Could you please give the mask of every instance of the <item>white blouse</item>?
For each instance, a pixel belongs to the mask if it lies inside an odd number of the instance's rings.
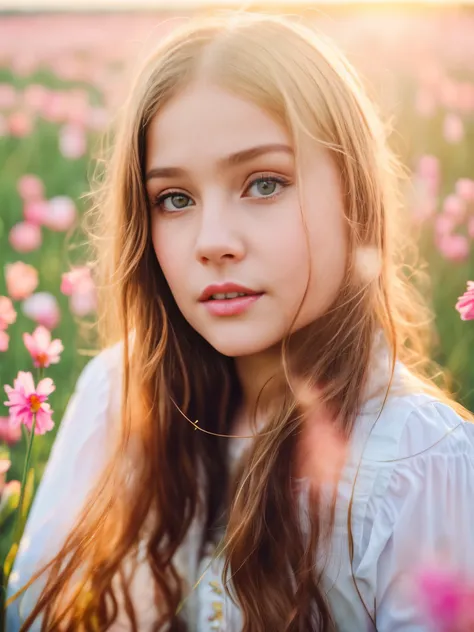
[[[380,395],[371,395],[387,376],[387,357],[381,352],[374,362],[366,400],[357,419],[347,461],[338,488],[334,533],[324,571],[324,587],[339,632],[365,632],[376,629],[381,632],[426,632],[429,628],[420,618],[409,579],[421,564],[440,558],[470,577],[474,572],[474,501],[474,426],[462,420],[452,409],[418,390],[410,393],[403,387],[408,373],[398,362],[394,386],[380,415],[381,401]],[[120,397],[121,346],[116,346],[101,353],[88,364],[80,377],[57,436],[27,523],[26,529],[10,580],[9,596],[19,589],[39,566],[56,553],[66,537],[92,486],[100,475],[108,456],[113,424],[117,423],[116,404]],[[203,560],[197,558],[202,526],[196,518],[177,555],[177,565],[190,590],[183,609],[190,632],[241,632],[242,622],[238,608],[225,596],[221,582],[222,561],[214,558],[212,546]],[[141,632],[152,630],[155,619],[151,573],[143,560],[131,588]],[[26,613],[30,611],[40,590],[39,581],[8,609],[7,632],[17,632]],[[347,517],[352,496],[353,560],[349,555]],[[231,439],[231,453],[238,455],[249,439]],[[112,628],[115,632],[130,629],[123,611]],[[305,509],[304,485],[301,495],[302,513]],[[39,621],[33,629],[40,631]]]

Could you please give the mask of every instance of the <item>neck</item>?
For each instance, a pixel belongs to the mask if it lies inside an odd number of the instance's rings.
[[[281,348],[279,344],[278,346],[253,355],[239,357],[235,359],[236,370],[242,391],[242,405],[236,416],[235,425],[237,434],[245,434],[254,418],[257,425],[265,419],[278,394],[279,375],[281,374]]]

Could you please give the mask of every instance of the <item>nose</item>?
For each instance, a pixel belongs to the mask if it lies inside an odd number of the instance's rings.
[[[202,210],[199,230],[196,241],[196,257],[198,261],[204,264],[212,263],[219,264],[234,260],[239,262],[245,255],[245,247],[243,235],[241,235],[231,209],[225,208],[222,204],[218,207],[209,207]]]

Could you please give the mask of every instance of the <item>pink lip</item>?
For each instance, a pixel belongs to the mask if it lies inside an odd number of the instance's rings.
[[[219,284],[212,284],[206,287],[199,297],[199,302],[207,301],[212,295],[220,293],[235,293],[233,292],[244,293],[250,295],[254,295],[258,293],[244,286],[229,282]]]
[[[254,294],[252,295],[230,299],[217,299],[205,301],[204,305],[212,315],[219,316],[231,316],[240,314],[244,312],[264,294]]]
[[[202,293],[199,299],[206,307],[212,315],[221,316],[231,316],[240,314],[247,310],[249,307],[261,297],[263,293],[258,293],[246,287],[233,283],[225,283],[220,285],[216,284],[208,286]],[[211,299],[211,295],[222,293],[233,293],[235,292],[244,293],[248,295],[231,299]]]

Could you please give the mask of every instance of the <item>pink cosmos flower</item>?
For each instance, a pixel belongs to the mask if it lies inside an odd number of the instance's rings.
[[[10,298],[4,296],[0,296],[0,330],[5,330],[9,325],[14,323],[16,319],[17,314],[13,307],[13,304]]]
[[[0,331],[0,352],[5,352],[8,350],[10,337],[5,331],[1,330]]]
[[[7,264],[5,271],[6,284],[8,293],[13,300],[23,300],[29,297],[36,288],[38,284],[38,271],[32,266],[19,261],[12,264]]]
[[[72,199],[66,196],[57,196],[50,199],[42,222],[44,226],[54,231],[67,231],[73,225],[76,220],[76,208]]]
[[[437,238],[436,244],[441,255],[447,260],[455,262],[463,262],[469,257],[470,247],[469,239],[463,235],[453,234],[451,235],[447,234]]]
[[[440,632],[468,632],[473,630],[474,618],[474,587],[458,574],[448,569],[434,567],[424,569],[417,574],[417,590],[421,607],[426,619],[433,624],[434,628]]]
[[[11,135],[15,137],[22,138],[28,136],[32,133],[33,129],[33,122],[32,118],[29,114],[25,112],[18,111],[13,113],[8,117],[7,122],[8,128]]]
[[[31,200],[24,203],[23,214],[24,218],[27,223],[32,224],[39,226],[45,224],[48,214],[49,210],[49,206],[47,200]]]
[[[18,180],[17,189],[21,198],[25,201],[38,201],[43,199],[44,191],[44,184],[40,178],[31,174],[25,174]]]
[[[54,329],[60,321],[61,316],[59,306],[57,300],[51,293],[45,292],[39,292],[32,295],[22,303],[22,311],[26,316],[38,324],[50,329]]]
[[[463,140],[465,132],[464,131],[464,124],[461,118],[456,114],[452,113],[448,113],[445,118],[443,126],[443,134],[446,141],[452,144],[456,144],[461,142]]]
[[[60,359],[60,355],[64,348],[59,339],[51,340],[51,334],[49,330],[42,326],[38,326],[35,330],[32,335],[25,333],[23,335],[23,341],[33,360],[35,368],[46,368],[53,364],[59,363]]]
[[[17,443],[21,437],[21,430],[20,426],[13,427],[10,423],[9,417],[0,417],[0,440],[10,445]]]
[[[76,159],[84,155],[87,149],[87,141],[84,129],[82,126],[71,124],[66,124],[60,129],[59,146],[60,151],[65,158]]]
[[[62,275],[60,291],[66,296],[70,296],[77,292],[82,293],[89,291],[89,289],[92,283],[92,279],[90,269],[87,265],[81,267],[77,267]]]
[[[89,266],[73,268],[71,271],[62,275],[61,292],[70,298],[70,308],[72,313],[79,317],[83,317],[97,309],[97,294],[96,289]]]
[[[56,389],[51,378],[46,378],[40,381],[36,387],[31,373],[19,371],[17,378],[14,381],[14,386],[5,385],[5,391],[9,399],[4,404],[10,408],[9,421],[14,426],[19,426],[23,423],[31,432],[34,416],[36,415],[35,433],[40,435],[44,434],[53,428],[54,424],[52,420],[52,411],[47,401],[48,396]]]
[[[470,320],[474,320],[474,281],[467,281],[467,290],[458,300],[455,307],[460,314],[461,320],[465,321]]]
[[[454,194],[451,194],[446,197],[443,203],[443,212],[447,215],[451,217],[458,222],[462,222],[465,215],[466,207],[464,202],[461,198]]]
[[[456,183],[456,195],[460,198],[466,201],[474,201],[474,180],[466,178],[460,178]]]
[[[13,226],[9,235],[9,240],[12,247],[19,252],[24,253],[35,250],[41,246],[42,239],[41,229],[35,224],[24,222],[20,222]]]

